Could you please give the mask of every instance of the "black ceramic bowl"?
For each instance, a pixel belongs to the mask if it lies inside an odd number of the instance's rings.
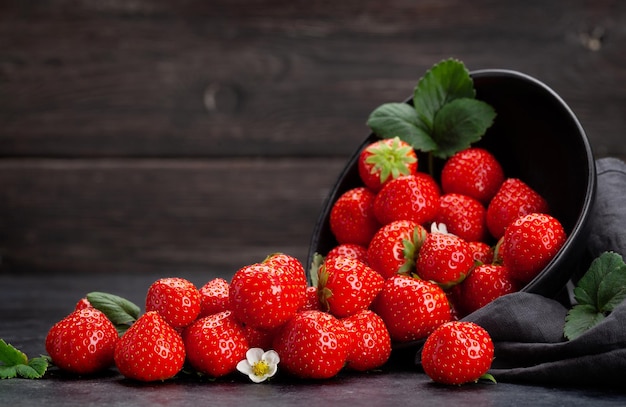
[[[497,114],[494,124],[475,146],[481,146],[491,151],[502,164],[506,176],[520,178],[545,197],[551,207],[551,213],[561,221],[568,236],[563,248],[541,272],[521,290],[551,297],[555,297],[578,270],[585,251],[587,228],[596,190],[596,171],[594,158],[587,136],[575,115],[558,94],[538,80],[517,71],[490,69],[471,72],[477,97],[493,106]],[[361,184],[357,167],[358,155],[365,146],[378,138],[371,133],[356,150],[339,176],[326,201],[314,229],[310,244],[308,264],[312,262],[315,253],[325,254],[337,244],[330,229],[329,218],[332,205],[342,193]],[[421,164],[427,161],[424,155],[418,159]]]

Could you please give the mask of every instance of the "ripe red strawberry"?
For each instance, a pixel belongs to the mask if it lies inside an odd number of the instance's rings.
[[[385,364],[389,358],[391,353],[391,339],[388,331],[382,318],[371,310],[364,310],[356,314],[341,320],[344,326],[352,337],[352,344],[347,359],[347,368],[352,370],[361,371],[366,371],[378,368]]]
[[[486,222],[488,230],[494,238],[499,239],[503,236],[505,230],[508,225],[520,216],[535,212],[542,213],[548,213],[549,209],[548,205],[544,198],[537,192],[524,182],[516,178],[509,178],[503,182],[500,188],[487,207]]]
[[[390,223],[382,227],[374,236],[368,247],[367,257],[369,265],[386,279],[398,273],[406,274],[414,270],[415,258],[420,247],[427,235],[426,229],[422,226],[415,222],[407,220],[398,220]]]
[[[337,256],[343,256],[353,258],[367,264],[367,247],[361,245],[355,244],[339,244],[331,249],[326,255],[326,259],[328,259]]]
[[[384,279],[379,273],[360,261],[346,257],[339,256],[325,260],[318,272],[318,295],[322,310],[329,312],[340,319],[357,313],[368,308],[380,291],[384,283]]]
[[[441,196],[439,200],[439,209],[435,219],[435,223],[442,223],[446,225],[448,232],[453,234],[469,242],[474,241],[483,241],[487,238],[486,215],[486,209],[479,201],[469,196],[456,193],[448,193]]]
[[[306,284],[301,281],[295,281],[291,272],[284,267],[272,262],[250,264],[243,267],[236,272],[230,282],[229,297],[230,307],[235,317],[242,323],[259,329],[270,330],[278,327],[294,316],[298,309],[302,307],[306,300]]]
[[[272,267],[276,273],[280,274],[284,284],[290,284],[294,286],[296,290],[303,291],[307,284],[306,272],[303,265],[296,257],[283,253],[273,253],[263,260],[263,263]],[[301,292],[302,296],[305,293]]]
[[[329,220],[331,230],[338,243],[354,243],[367,246],[371,238],[380,226],[373,212],[373,206],[375,198],[375,193],[364,187],[357,187],[344,192],[334,203],[331,209]]]
[[[463,314],[466,315],[486,305],[501,296],[514,292],[518,290],[518,283],[513,280],[506,266],[489,264],[482,264],[473,269],[460,286],[460,290],[459,307]]]
[[[446,233],[434,232],[428,235],[420,249],[416,262],[416,271],[418,276],[423,279],[433,281],[446,289],[461,282],[466,276],[474,265],[474,260],[472,251],[468,243],[462,239],[454,235]]]
[[[117,330],[102,312],[92,307],[88,307],[73,312],[55,324],[49,331],[46,337],[45,344],[46,351],[56,366],[67,371],[80,374],[89,374],[98,372],[113,365],[113,354],[118,338]]]
[[[461,151],[452,156],[444,165],[441,174],[441,179],[442,189],[444,193],[458,193],[472,197],[479,201],[485,205],[490,201],[497,191],[504,180],[504,172],[499,162],[491,153],[484,149],[478,148],[470,148]]]
[[[566,234],[560,222],[555,218],[546,214],[531,213],[520,217],[510,224],[505,233],[500,247],[500,251],[504,264],[508,267],[513,278],[523,283],[529,282],[549,263],[562,247],[566,239]]]
[[[198,318],[224,311],[229,310],[229,284],[224,278],[214,278],[209,281],[203,286],[201,287],[199,291],[201,295],[201,309]]]
[[[361,151],[358,161],[358,169],[361,180],[367,187],[374,191],[380,190],[385,183],[402,175],[409,175],[416,172],[418,160],[414,149],[407,143],[396,137],[391,139],[384,139],[373,142]]]
[[[422,349],[421,356],[422,367],[427,375],[435,382],[451,385],[458,385],[470,382],[476,382],[487,373],[493,360],[494,348],[491,338],[485,329],[472,322],[452,321],[440,326],[428,337]]]
[[[249,346],[243,328],[235,319],[230,311],[224,311],[197,320],[185,329],[183,336],[184,343],[187,354],[187,360],[192,367],[199,372],[215,378],[227,375],[235,371],[238,362],[244,359]]]
[[[372,310],[378,314],[384,320],[393,341],[404,342],[425,338],[438,326],[451,319],[450,305],[444,291],[435,283],[403,275],[398,274],[386,280],[382,290],[372,306]]]
[[[276,330],[272,330],[268,331],[252,327],[248,325],[241,325],[246,339],[248,344],[248,348],[272,349],[273,343],[273,339],[276,334]]]
[[[125,332],[116,345],[114,356],[115,363],[121,374],[128,378],[144,382],[161,381],[173,378],[182,368],[185,361],[185,349],[182,338],[176,330],[168,324],[157,311],[149,311],[144,314]]]
[[[80,299],[75,305],[74,311],[76,311],[87,308],[92,308],[92,305],[86,297],[84,297]]]
[[[440,194],[439,188],[434,180],[428,174],[422,173],[417,173],[406,176],[401,176],[388,182],[378,193],[374,201],[373,211],[376,218],[382,225],[387,224],[397,220],[410,220],[420,224],[424,224],[433,221],[438,209],[438,202]]]
[[[470,241],[468,243],[472,252],[472,256],[474,260],[475,264],[489,264],[493,262],[494,258],[494,251],[493,247],[488,244],[484,242],[476,241]]]
[[[335,376],[345,366],[351,345],[350,336],[341,322],[329,313],[314,310],[299,312],[283,326],[279,330],[274,340],[274,350],[280,355],[281,367],[287,373],[299,378],[310,379],[326,379]]]
[[[185,279],[176,277],[170,278],[162,278],[152,283],[148,290],[146,298],[146,311],[157,311],[169,325],[175,328],[181,328],[186,326],[195,320],[199,315],[202,301],[200,292],[193,283]]]
[[[321,306],[319,302],[319,298],[317,286],[308,286],[306,289],[306,303],[297,311],[316,310],[320,310]]]

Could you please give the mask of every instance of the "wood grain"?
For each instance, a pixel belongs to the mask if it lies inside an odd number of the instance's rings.
[[[0,2],[0,247],[1,270],[114,270],[221,267],[233,268],[276,249],[304,254],[317,212],[343,163],[367,134],[366,117],[380,103],[405,100],[424,71],[440,60],[451,57],[462,59],[469,69],[502,68],[519,70],[540,79],[561,95],[579,118],[598,157],[610,155],[625,158],[626,107],[626,2],[615,0],[533,1],[349,1],[219,0],[147,1],[43,0],[35,2],[5,0]]]

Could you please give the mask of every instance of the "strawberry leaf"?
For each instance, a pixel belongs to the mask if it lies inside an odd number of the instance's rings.
[[[98,292],[92,292],[87,294],[87,298],[91,305],[105,314],[110,321],[114,324],[120,335],[124,333],[139,317],[140,313],[140,308],[133,303],[123,298],[113,294]]]
[[[437,147],[428,132],[414,108],[408,104],[404,103],[387,103],[380,106],[372,112],[367,122],[368,126],[381,138],[391,138],[398,137],[403,140],[412,145],[415,149],[426,152],[431,151]]]
[[[564,336],[571,341],[599,323],[619,304],[626,298],[626,264],[618,253],[610,252],[605,252],[593,261],[588,270],[579,281],[574,291],[574,297],[578,303],[568,311],[564,328]]]
[[[17,377],[21,377],[29,379],[34,379],[43,377],[48,367],[48,360],[44,357],[34,358],[29,360],[25,354],[0,338],[0,379],[8,379]]]

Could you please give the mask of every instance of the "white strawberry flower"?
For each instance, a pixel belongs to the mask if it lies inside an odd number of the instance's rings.
[[[265,351],[260,348],[250,348],[246,353],[246,358],[237,364],[237,370],[244,374],[248,375],[251,380],[256,383],[259,383],[273,376],[277,371],[277,366],[280,361],[280,358],[277,352],[273,350]]]
[[[450,234],[447,229],[447,226],[443,223],[439,223],[433,222],[431,225],[431,233],[435,233]]]

